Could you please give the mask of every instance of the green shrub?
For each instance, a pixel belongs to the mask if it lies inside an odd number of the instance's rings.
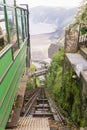
[[[32,79],[28,79],[27,85],[26,88],[27,90],[32,89],[33,89],[33,84],[31,80]]]
[[[75,73],[71,67],[68,66],[70,65],[66,65],[65,70],[63,75],[63,62],[65,65],[64,60],[64,51],[62,48],[58,53],[58,54],[54,56],[50,67],[49,70],[49,75],[47,77],[47,86],[51,89],[51,93],[53,93],[53,98],[55,101],[58,107],[59,105],[63,110],[63,111],[68,118],[68,123],[70,120],[71,124],[70,122],[71,125],[73,123],[78,125],[79,126],[86,126],[86,122],[85,122],[87,117],[87,113],[86,115],[83,111],[83,117],[82,114],[82,109],[81,111],[82,106],[81,102],[80,87],[78,83],[79,83],[79,80]],[[65,81],[62,81],[63,80]]]

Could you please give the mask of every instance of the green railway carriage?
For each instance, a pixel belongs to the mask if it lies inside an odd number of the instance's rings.
[[[0,0],[0,130],[4,130],[6,126],[10,113],[11,112],[14,101],[18,88],[20,82],[23,74],[27,66],[28,67],[29,67],[30,61],[30,52],[29,27],[29,17],[28,6],[26,5],[21,5],[19,8],[16,4],[16,1],[10,0]]]

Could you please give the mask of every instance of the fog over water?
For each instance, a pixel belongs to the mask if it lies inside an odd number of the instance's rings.
[[[32,60],[47,60],[48,58],[48,48],[51,42],[49,38],[49,35],[47,34],[40,34],[38,35],[31,35],[30,39],[31,47],[31,54]]]
[[[42,23],[35,23],[30,21],[30,34],[33,35],[41,34],[54,32],[56,29],[56,25],[52,24]]]

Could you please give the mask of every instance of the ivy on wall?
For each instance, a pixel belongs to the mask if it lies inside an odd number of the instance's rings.
[[[51,93],[53,93],[53,97],[58,107],[59,105],[63,110],[66,116],[70,119],[72,119],[72,123],[71,121],[72,125],[73,123],[79,126],[86,126],[85,113],[84,111],[82,114],[82,106],[81,91],[80,84],[81,86],[79,78],[77,76],[70,65],[68,64],[67,63],[64,59],[64,50],[62,49],[57,53],[59,54],[55,55],[52,61],[51,65],[49,69],[49,74],[46,81],[47,81],[47,86],[51,89]]]

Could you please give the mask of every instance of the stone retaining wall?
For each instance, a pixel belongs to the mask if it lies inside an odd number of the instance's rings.
[[[78,31],[73,30],[70,28],[69,28],[65,30],[65,52],[68,53],[76,53],[78,50]]]

